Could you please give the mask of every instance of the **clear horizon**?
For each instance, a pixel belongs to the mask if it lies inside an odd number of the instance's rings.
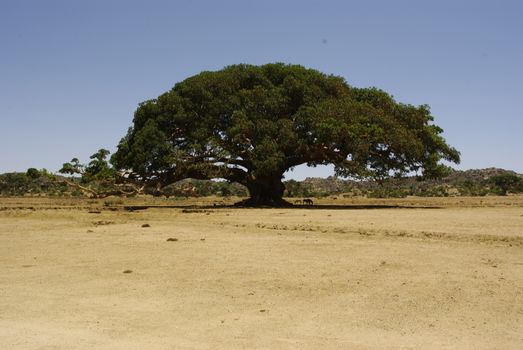
[[[25,171],[30,167],[57,170],[74,156],[84,162],[101,147],[113,151],[131,124],[134,110],[140,102],[156,97],[184,79],[205,70],[215,70],[237,63],[259,64],[281,62],[301,65],[344,77],[350,85],[361,87],[375,86],[393,95],[397,101],[416,105],[428,104],[448,143],[461,151],[462,164],[452,166],[460,170],[496,167],[523,173],[523,113],[520,104],[523,99],[523,3],[516,1],[451,1],[429,2],[401,1],[371,1],[363,3],[348,1],[193,1],[85,1],[21,1],[0,2],[0,33],[2,52],[0,59],[0,146],[0,172]],[[300,165],[286,178],[326,177],[332,174],[331,167],[307,168]]]

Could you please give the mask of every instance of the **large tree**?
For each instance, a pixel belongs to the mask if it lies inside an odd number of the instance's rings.
[[[161,187],[185,178],[207,179],[220,178],[246,185],[251,198],[245,204],[258,205],[284,205],[282,176],[288,170],[303,163],[312,166],[324,164],[334,164],[336,175],[365,178],[382,178],[416,172],[428,176],[439,176],[444,167],[440,160],[459,162],[459,153],[441,138],[442,129],[431,123],[433,119],[427,105],[416,106],[398,103],[390,95],[379,89],[352,87],[342,78],[299,66],[278,63],[255,66],[242,64],[230,66],[216,72],[203,72],[178,83],[169,91],[154,99],[141,103],[135,113],[132,127],[120,142],[112,160],[114,166],[125,173],[127,179]]]

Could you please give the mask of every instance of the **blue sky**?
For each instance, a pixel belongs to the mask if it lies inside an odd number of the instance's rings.
[[[131,123],[134,110],[139,102],[156,97],[180,81],[203,70],[217,70],[227,65],[238,63],[262,64],[272,62],[294,63],[344,77],[352,85],[360,87],[376,86],[389,92],[400,102],[415,104],[429,104],[437,124],[445,130],[444,137],[463,154],[459,169],[480,168],[495,166],[523,172],[523,2],[519,1],[283,1],[96,1],[52,1],[0,0],[0,172],[24,171],[29,167],[45,168],[54,171],[74,156],[86,162],[89,155],[103,147],[112,151]],[[309,176],[329,176],[330,168],[309,169],[300,166],[289,176],[299,179]]]

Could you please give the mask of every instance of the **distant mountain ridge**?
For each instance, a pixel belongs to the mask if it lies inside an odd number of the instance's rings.
[[[288,190],[292,191],[291,187],[295,187],[295,192],[306,189],[303,194],[313,196],[321,196],[335,194],[388,196],[386,195],[396,196],[417,195],[426,196],[471,195],[478,195],[495,194],[496,190],[494,185],[488,181],[494,177],[501,176],[512,175],[523,179],[523,175],[514,171],[491,167],[492,168],[463,170],[451,170],[449,175],[440,179],[428,179],[420,181],[418,177],[393,178],[387,179],[381,182],[370,180],[364,180],[360,181],[352,180],[346,180],[331,176],[327,178],[307,178],[301,182],[291,181],[286,182]]]
[[[523,193],[523,175],[514,171],[491,167],[493,168],[462,170],[451,170],[448,176],[440,179],[422,180],[416,177],[394,178],[384,180],[380,182],[369,180],[360,181],[343,179],[333,176],[325,178],[307,178],[303,181],[289,180],[285,182],[286,188],[285,197],[312,197],[333,195],[379,197],[432,196],[482,196],[490,194]],[[40,195],[47,196],[81,196],[82,194],[55,180],[63,177],[44,172],[45,176],[32,177],[26,173],[10,173],[0,174],[0,195],[7,196]],[[215,195],[222,196],[247,196],[247,190],[239,184],[222,181],[215,181],[186,179],[167,187],[165,192],[172,196],[178,197]],[[492,180],[505,178],[510,180],[505,190],[502,189],[503,183]]]

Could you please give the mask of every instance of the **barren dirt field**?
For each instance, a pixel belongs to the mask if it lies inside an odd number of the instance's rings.
[[[0,349],[7,349],[421,349],[523,349],[523,196],[506,197],[378,200],[331,198],[319,200],[316,206],[280,209],[243,209],[223,205],[233,202],[214,198],[184,201],[135,199],[126,202],[35,198],[0,198]],[[124,208],[133,205],[156,205],[151,208]]]

